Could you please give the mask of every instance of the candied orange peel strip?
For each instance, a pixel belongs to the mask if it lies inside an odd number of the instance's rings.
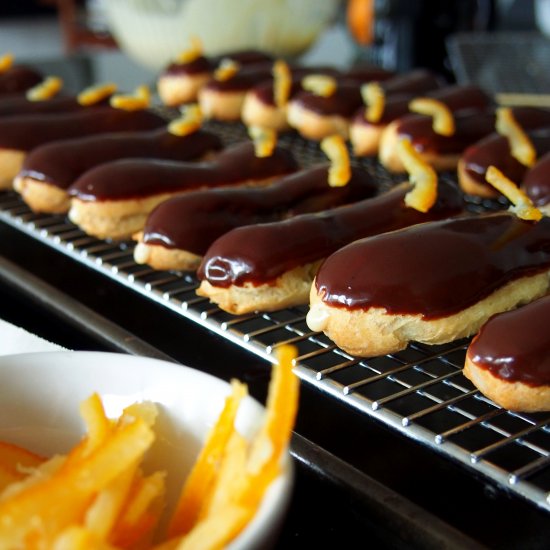
[[[301,85],[304,90],[311,92],[318,96],[325,97],[329,97],[333,95],[337,88],[337,83],[336,79],[328,75],[318,74],[312,74],[304,77],[301,82]]]
[[[14,62],[14,58],[13,54],[9,53],[5,54],[0,57],[0,74],[8,70],[12,67]]]
[[[290,95],[292,83],[292,78],[289,66],[284,60],[277,60],[273,65],[274,87],[274,97],[275,105],[279,108],[284,107],[287,103]]]
[[[540,210],[536,207],[528,196],[512,181],[503,174],[499,169],[494,166],[490,166],[486,172],[486,180],[506,197],[512,204],[510,211],[514,212],[520,219],[536,221],[540,220],[543,216]]]
[[[190,44],[189,48],[183,51],[177,56],[175,60],[177,64],[183,64],[190,63],[200,57],[203,53],[203,48],[201,40],[198,36],[192,36],[190,40]]]
[[[250,126],[248,130],[249,135],[254,142],[255,150],[255,155],[259,158],[268,157],[272,155],[277,143],[277,133],[274,129],[256,126]]]
[[[517,122],[513,114],[512,109],[505,107],[497,108],[496,128],[497,132],[502,135],[507,137],[509,142],[512,156],[525,166],[529,167],[533,166],[536,161],[536,151],[531,141],[521,126]]]
[[[349,154],[343,137],[339,135],[334,135],[326,137],[322,140],[320,145],[321,149],[332,163],[329,169],[329,178],[328,182],[331,187],[340,187],[346,185],[349,181],[351,177],[351,168]]]
[[[405,204],[410,207],[424,213],[428,212],[435,202],[437,198],[437,175],[434,169],[430,165],[426,163],[415,149],[410,140],[406,139],[401,139],[397,144],[399,156],[409,175],[410,182],[414,185],[413,189],[406,194],[405,199]]]
[[[237,74],[240,68],[240,64],[234,60],[228,59],[223,59],[217,68],[214,73],[214,78],[221,82],[226,81],[230,79]]]
[[[193,133],[200,129],[203,123],[203,117],[201,107],[197,104],[191,104],[186,106],[182,110],[182,116],[170,122],[168,126],[168,131],[174,135],[179,136],[185,136]]]
[[[431,98],[423,98],[414,98],[409,104],[410,111],[420,114],[431,116],[433,119],[433,130],[438,134],[448,137],[453,136],[456,130],[454,116],[449,107],[442,102]]]
[[[140,85],[132,95],[125,95],[121,94],[112,96],[109,104],[113,107],[128,111],[133,111],[145,109],[149,107],[151,99],[151,95],[148,86],[144,85]]]
[[[78,103],[83,106],[87,106],[94,105],[112,95],[117,89],[117,85],[113,83],[105,83],[86,88],[79,93],[77,97]]]
[[[372,123],[376,123],[380,121],[383,115],[385,107],[385,93],[379,82],[371,82],[362,85],[360,89],[362,98],[366,106],[365,113],[365,119]]]
[[[39,84],[27,90],[26,95],[27,100],[32,101],[44,101],[52,98],[63,88],[63,81],[61,78],[54,76],[49,76]]]

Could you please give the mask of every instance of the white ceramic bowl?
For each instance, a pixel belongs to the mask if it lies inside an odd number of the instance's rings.
[[[154,70],[162,69],[181,52],[189,47],[193,36],[200,37],[206,55],[216,55],[241,49],[260,49],[278,56],[286,57],[299,55],[308,49],[334,17],[341,0],[139,0],[109,0],[103,3],[109,27],[120,47],[134,60]]]
[[[67,451],[75,445],[84,433],[84,424],[79,415],[79,404],[95,391],[101,396],[108,416],[117,417],[127,405],[141,401],[152,401],[158,405],[160,413],[155,426],[156,440],[147,457],[147,467],[153,470],[162,469],[167,471],[167,515],[173,506],[182,483],[196,458],[208,431],[215,422],[230,391],[230,385],[219,379],[188,367],[148,358],[112,353],[90,352],[37,352],[0,357],[0,440],[6,440],[46,456]],[[291,497],[294,472],[291,458],[289,454],[285,459],[282,474],[271,484],[257,513],[245,530],[227,547],[233,550],[268,548],[275,540]],[[266,409],[249,396],[241,405],[237,419],[237,430],[249,438],[259,425]]]

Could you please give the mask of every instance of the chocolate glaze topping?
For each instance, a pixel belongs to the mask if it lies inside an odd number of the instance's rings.
[[[14,65],[7,70],[0,73],[0,96],[16,94],[21,94],[41,82],[43,78],[41,74],[32,68],[21,65]]]
[[[20,177],[28,177],[66,189],[84,172],[100,164],[124,158],[150,158],[167,159],[183,161],[197,159],[209,152],[218,150],[222,148],[221,140],[214,134],[201,130],[185,136],[176,136],[169,132],[164,127],[153,131],[112,133],[88,136],[81,138],[55,141],[33,149],[26,158],[20,173]]]
[[[78,103],[75,97],[57,95],[53,98],[41,101],[30,101],[23,95],[13,95],[9,96],[0,97],[0,117],[4,117],[27,114],[72,112],[90,107],[84,107]]]
[[[468,109],[455,111],[455,120],[456,130],[454,135],[448,137],[436,134],[432,127],[432,118],[421,115],[409,115],[399,119],[397,125],[397,134],[402,137],[408,137],[420,152],[432,152],[436,154],[458,154],[470,146],[493,132],[495,127],[496,119],[495,111],[491,109],[473,112]],[[519,124],[526,130],[544,127],[550,125],[550,110],[524,107],[513,109],[514,115]]]
[[[200,162],[182,162],[152,159],[125,159],[102,164],[86,172],[69,187],[69,194],[83,201],[123,200],[146,197],[158,194],[186,192],[192,190],[240,184],[281,176],[294,171],[298,168],[296,161],[289,151],[277,146],[272,155],[268,157],[259,158],[255,156],[253,143],[248,141],[233,145],[221,151],[212,160]]]
[[[378,187],[366,171],[354,168],[349,183],[342,187],[329,187],[328,182],[328,165],[321,165],[289,175],[266,187],[255,188],[212,189],[205,191],[198,191],[173,198],[161,204],[150,214],[143,232],[143,242],[187,251],[200,255],[204,254],[215,239],[232,229],[245,225],[270,222],[287,218],[307,212],[313,212],[372,197],[378,191]]]
[[[0,148],[28,151],[42,144],[61,139],[75,138],[88,135],[119,131],[138,131],[155,129],[166,125],[166,120],[158,115],[146,110],[130,111],[104,106],[102,107],[90,107],[77,112],[21,115],[0,119]]]
[[[284,221],[237,228],[217,239],[208,250],[198,271],[199,278],[208,280],[213,286],[228,288],[231,284],[242,286],[247,282],[258,285],[272,282],[285,272],[298,266],[320,260],[352,241],[364,237],[426,221],[455,215],[462,211],[462,198],[455,185],[442,180],[436,203],[429,213],[424,214],[405,206],[403,200],[410,187],[407,183],[396,187],[390,191],[373,198],[313,214],[304,214]]]
[[[252,88],[259,83],[272,79],[272,63],[267,64],[259,64],[241,67],[231,78],[224,80],[219,80],[212,78],[204,85],[203,90],[222,92],[243,92]]]
[[[472,85],[454,85],[432,90],[420,95],[437,100],[447,105],[451,111],[480,110],[488,109],[492,104],[491,98],[479,87]],[[387,97],[383,115],[380,121],[374,124],[365,119],[365,107],[360,108],[356,113],[354,123],[368,125],[385,125],[409,113],[409,104],[412,99],[419,96],[419,94],[401,94],[392,94]]]
[[[550,317],[550,296],[546,296],[515,310],[497,315],[490,319],[481,329],[470,345],[468,351],[468,357],[476,366],[488,370],[494,376],[511,383],[520,382],[533,387],[546,385],[550,385],[550,332],[548,328],[548,321]]]
[[[550,202],[550,152],[546,152],[526,174],[521,185],[522,188],[535,204],[540,207],[547,206]]]
[[[485,176],[488,166],[494,165],[513,181],[520,184],[529,169],[513,157],[510,150],[508,139],[504,136],[493,133],[466,149],[462,158],[464,168],[468,175],[480,185],[487,185]],[[550,151],[550,127],[526,132],[536,150],[538,157]],[[550,194],[550,184],[547,192]],[[544,201],[536,204],[545,204]],[[537,195],[535,191],[533,198]],[[550,197],[548,195],[546,203]]]
[[[273,62],[273,58],[268,54],[263,52],[252,50],[232,52],[225,55],[208,57],[204,56],[200,56],[192,61],[185,63],[179,63],[175,62],[170,64],[166,69],[163,74],[176,75],[207,73],[214,71],[223,59],[227,59],[235,61],[242,65],[251,65],[259,63],[269,64]]]
[[[335,93],[329,97],[318,96],[310,92],[300,91],[294,94],[293,101],[306,109],[322,115],[337,115],[347,118],[351,117],[360,107],[364,113],[364,106],[360,91],[361,85],[367,82],[378,80],[374,72],[357,73],[350,72],[343,73],[338,83],[338,87]],[[405,74],[393,76],[389,73],[384,75],[386,79],[381,84],[388,95],[422,93],[431,90],[441,85],[432,72],[422,69],[418,69]]]
[[[357,241],[341,249],[325,261],[317,274],[316,287],[324,302],[332,306],[366,310],[372,307],[384,308],[391,314],[419,314],[428,319],[446,317],[471,306],[513,280],[550,269],[550,218],[544,218],[539,222],[525,221],[508,212],[434,222]]]

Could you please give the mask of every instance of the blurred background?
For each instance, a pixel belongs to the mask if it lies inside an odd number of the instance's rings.
[[[431,68],[444,74],[448,80],[475,80],[480,84],[506,91],[518,81],[518,70],[528,74],[519,76],[530,91],[546,88],[548,40],[545,33],[550,32],[550,0],[132,0],[4,0],[0,5],[0,53],[12,52],[18,61],[39,64],[47,72],[62,72],[68,86],[79,87],[84,79],[105,80],[115,77],[129,86],[153,80],[166,64],[189,44],[191,34],[201,37],[206,54],[215,54],[243,47],[260,47],[297,62],[309,65],[319,64],[346,67],[359,62],[369,62],[400,71],[419,66]]]

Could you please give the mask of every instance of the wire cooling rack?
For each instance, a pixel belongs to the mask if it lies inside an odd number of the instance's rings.
[[[292,343],[299,349],[296,372],[303,381],[315,387],[329,399],[336,399],[387,425],[406,436],[484,476],[498,487],[516,495],[540,508],[550,511],[550,417],[547,413],[529,414],[515,413],[502,409],[478,392],[461,373],[468,341],[464,340],[441,346],[430,346],[412,343],[406,350],[390,355],[365,359],[356,358],[340,350],[325,335],[310,331],[305,323],[306,307],[296,307],[272,313],[261,313],[238,316],[228,314],[195,293],[198,284],[194,274],[160,271],[135,263],[133,259],[133,243],[104,241],[89,237],[62,215],[34,214],[14,192],[2,192],[0,196],[0,220],[109,277],[153,301],[191,320],[269,362],[273,361],[273,351],[282,344]],[[282,139],[283,144],[293,148],[304,165],[320,159],[318,146],[295,138]],[[382,186],[391,185],[394,179],[373,161],[362,161],[364,167],[378,177]],[[487,201],[468,199],[468,208],[473,211],[485,211],[503,206]],[[226,142],[238,139],[242,134],[227,130],[227,125],[214,126]]]

